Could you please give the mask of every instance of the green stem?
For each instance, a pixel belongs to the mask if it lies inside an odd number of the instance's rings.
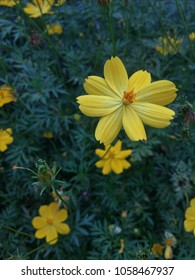
[[[113,21],[112,12],[109,6],[107,12],[108,19],[109,29],[111,37],[112,42],[113,56],[117,55],[116,54],[116,48],[115,37],[113,25]]]

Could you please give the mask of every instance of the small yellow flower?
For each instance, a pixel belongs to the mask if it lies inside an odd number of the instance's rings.
[[[162,256],[163,252],[164,246],[159,243],[155,243],[155,245],[154,243],[151,249],[154,256],[158,258],[160,256]]]
[[[49,139],[53,138],[53,132],[51,131],[46,131],[43,133],[43,137]]]
[[[187,208],[185,214],[184,227],[186,232],[193,232],[194,236],[195,234],[195,198],[193,198],[190,202],[190,207]]]
[[[131,167],[131,165],[126,159],[132,152],[133,151],[129,149],[127,150],[121,150],[122,144],[122,143],[119,139],[116,144],[113,146],[109,145],[105,146],[105,150],[97,149],[95,151],[96,155],[98,155],[101,159],[97,162],[96,163],[96,167],[101,168],[103,168],[102,171],[103,174],[106,175],[110,173],[112,171],[117,174],[119,174],[123,172],[123,169],[127,169]]]
[[[66,209],[60,209],[58,208],[58,204],[55,202],[53,202],[48,205],[44,205],[39,208],[39,214],[41,215],[33,218],[32,223],[33,227],[38,230],[35,232],[35,236],[37,239],[41,239],[45,237],[46,237],[46,242],[50,244],[51,245],[55,244],[58,240],[58,234],[67,234],[71,231],[68,225],[62,222],[66,220],[68,216],[67,211]]]
[[[64,4],[65,2],[66,4],[66,0],[57,0],[57,3],[56,1],[55,6],[60,6]]]
[[[14,96],[15,90],[12,88],[6,85],[4,85],[0,87],[0,107],[1,107],[5,104],[12,102],[15,102],[17,100]]]
[[[105,79],[97,76],[89,76],[84,85],[85,90],[89,95],[78,96],[77,100],[80,105],[79,108],[82,113],[90,117],[101,117],[96,128],[95,135],[96,139],[105,145],[111,144],[115,139],[123,126],[126,133],[132,141],[146,140],[146,133],[143,124],[158,128],[163,128],[169,125],[175,114],[173,110],[163,107],[172,102],[176,97],[176,89],[175,84],[167,80],[163,80],[151,83],[151,75],[146,71],[138,70],[129,79],[126,70],[121,60],[117,57],[113,57],[105,63],[104,70]]]
[[[19,4],[19,0],[0,0],[0,6],[5,6],[10,7],[15,6],[18,2]]]
[[[165,231],[165,250],[164,255],[165,259],[171,260],[172,258],[173,260],[173,252],[172,247],[174,247],[176,245],[177,241],[174,235],[171,233],[167,231]]]
[[[28,2],[26,8],[24,8],[24,12],[30,16],[31,17],[36,18],[40,17],[44,14],[50,14],[54,13],[50,11],[51,7],[54,5],[54,1],[56,0],[33,0],[33,3],[35,4],[29,3]]]
[[[6,151],[8,147],[6,146],[12,143],[14,139],[13,138],[11,135],[12,135],[12,130],[13,129],[9,128],[5,130],[0,129],[0,151],[2,152]]]
[[[183,39],[176,39],[169,36],[167,37],[160,37],[160,45],[156,46],[156,50],[161,53],[161,54],[165,56],[169,54],[176,54],[180,49],[180,44],[182,43]]]
[[[53,25],[48,25],[50,24],[46,25],[47,31],[49,35],[58,34],[62,34],[63,30],[61,26],[62,25],[57,24]]]
[[[195,41],[195,32],[193,32],[189,34],[189,38],[191,41]]]

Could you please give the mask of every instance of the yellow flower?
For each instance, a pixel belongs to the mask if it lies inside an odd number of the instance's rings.
[[[65,2],[66,4],[66,0],[57,0],[57,4],[56,2],[55,6],[60,6],[64,4]]]
[[[0,87],[0,107],[1,107],[5,104],[9,103],[13,101],[15,102],[17,100],[14,96],[13,94],[15,93],[15,90],[12,88],[6,85],[2,85],[4,86]]]
[[[88,95],[80,96],[77,99],[80,105],[79,107],[83,114],[92,117],[102,117],[99,122],[96,128],[95,135],[96,139],[107,145],[112,143],[118,134],[122,126],[130,139],[134,141],[142,140],[146,140],[146,134],[143,124],[158,128],[163,128],[169,125],[171,120],[175,114],[172,110],[162,106],[169,104],[175,99],[177,90],[173,82],[166,80],[162,80],[151,83],[151,75],[146,71],[140,70],[134,73],[129,79],[125,68],[121,60],[117,57],[113,57],[105,63],[104,70],[104,78],[96,76],[89,76],[84,85],[84,87]]]
[[[43,137],[49,139],[53,138],[53,132],[51,131],[46,131],[43,133]]]
[[[195,41],[195,32],[193,32],[189,34],[189,39],[193,41]]]
[[[154,243],[151,249],[154,256],[158,258],[160,256],[162,256],[163,252],[164,246],[159,243],[155,243],[155,245]]]
[[[61,209],[61,211],[58,207],[58,204],[55,202],[53,202],[48,205],[44,205],[39,208],[39,212],[40,216],[34,217],[32,221],[32,224],[35,229],[37,229],[36,233],[35,231],[35,236],[37,239],[41,239],[45,237],[46,237],[46,242],[50,244],[51,245],[55,244],[58,240],[58,234],[67,234],[71,231],[68,225],[62,222],[66,220],[68,216],[67,211],[66,209]]]
[[[9,128],[5,130],[0,129],[0,151],[2,152],[6,151],[8,147],[6,146],[12,143],[13,141],[13,137],[11,136],[12,132],[12,130],[13,129]]]
[[[18,2],[19,4],[19,0],[0,0],[0,6],[5,6],[10,7],[15,6]]]
[[[48,25],[50,24],[46,25],[47,31],[49,35],[56,34],[62,34],[63,30],[61,26],[62,25],[57,24],[53,25]]]
[[[105,150],[97,149],[95,151],[96,155],[97,155],[102,159],[97,162],[96,163],[96,167],[101,168],[103,168],[102,173],[105,175],[109,174],[112,171],[117,174],[119,174],[123,172],[123,169],[127,169],[131,167],[131,165],[126,159],[132,152],[133,151],[129,149],[127,150],[121,150],[122,143],[119,139],[116,144],[113,146],[109,145],[105,146]]]
[[[190,207],[187,208],[185,213],[185,217],[184,226],[186,232],[193,232],[194,236],[195,234],[195,198],[193,198],[190,203]]]
[[[169,54],[175,54],[179,51],[180,47],[180,43],[181,44],[183,40],[181,39],[176,39],[169,36],[167,37],[160,37],[160,41],[161,41],[160,45],[156,46],[156,50],[161,53],[161,54],[165,56]]]
[[[42,14],[49,14],[54,13],[50,11],[51,7],[54,5],[54,1],[56,0],[33,0],[33,3],[35,4],[27,3],[27,5],[25,9],[24,7],[24,12],[30,16],[30,17],[37,18],[42,16]]]

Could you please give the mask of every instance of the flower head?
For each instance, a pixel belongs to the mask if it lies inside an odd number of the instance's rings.
[[[159,243],[155,243],[155,245],[154,243],[151,249],[154,256],[158,258],[160,256],[162,256],[163,252],[164,246]]]
[[[0,107],[4,106],[3,105],[14,101],[14,103],[17,99],[14,96],[15,90],[12,88],[6,85],[2,85],[4,86],[0,87]]]
[[[8,147],[6,146],[12,143],[14,139],[13,138],[11,135],[12,135],[12,130],[13,129],[9,128],[5,130],[0,129],[0,151],[2,152],[6,151]]]
[[[48,25],[46,26],[48,34],[50,35],[57,34],[62,34],[63,30],[61,26],[62,25],[56,24],[54,25]]]
[[[176,89],[175,84],[167,80],[162,80],[151,83],[151,75],[146,71],[139,70],[132,75],[129,79],[125,68],[121,60],[117,57],[113,57],[105,63],[104,70],[104,78],[96,76],[89,76],[84,85],[84,87],[88,95],[80,96],[77,99],[80,105],[79,107],[83,114],[92,117],[101,117],[95,131],[95,138],[106,145],[111,144],[114,140],[123,126],[126,133],[131,140],[135,141],[142,140],[146,140],[146,135],[143,123],[157,128],[163,128],[169,125],[171,120],[175,114],[173,110],[163,107],[172,102],[176,97]]]
[[[160,37],[160,45],[156,46],[156,50],[161,53],[161,54],[165,56],[169,54],[175,54],[179,51],[180,47],[180,43],[181,44],[183,40],[181,39],[176,39],[169,36],[167,37]]]
[[[66,3],[66,0],[57,0],[55,4],[55,6],[60,6]]]
[[[190,36],[188,36],[191,41],[195,41],[195,32],[193,32],[188,35]]]
[[[37,229],[35,233],[35,237],[38,239],[42,239],[42,238],[46,237],[46,242],[50,244],[51,245],[55,244],[58,240],[58,234],[67,234],[71,231],[68,225],[62,222],[66,220],[68,216],[67,211],[66,209],[61,209],[61,211],[58,207],[58,203],[54,202],[53,202],[48,205],[44,205],[39,208],[39,212],[40,216],[34,217],[32,221],[32,224],[35,229]]]
[[[40,17],[44,14],[49,14],[54,13],[50,11],[51,7],[54,5],[54,1],[56,0],[33,0],[33,3],[35,4],[27,3],[26,9],[25,7],[23,11],[31,17],[36,18]]]
[[[5,6],[10,7],[15,6],[18,2],[19,4],[19,0],[0,0],[0,6]]]
[[[184,227],[186,232],[193,232],[194,236],[195,234],[195,198],[193,198],[190,203],[190,207],[187,208],[185,214]]]
[[[96,167],[101,168],[103,168],[102,171],[103,174],[106,175],[110,173],[112,171],[117,174],[119,174],[123,172],[123,169],[127,169],[131,167],[131,165],[126,159],[132,152],[133,151],[129,149],[127,150],[121,150],[122,144],[122,143],[119,139],[116,144],[113,146],[109,145],[105,146],[105,150],[97,149],[95,151],[96,155],[98,155],[101,159],[97,162],[96,163]]]
[[[173,252],[172,247],[174,247],[176,245],[177,241],[174,235],[171,233],[167,231],[165,231],[165,250],[164,255],[165,259],[169,259],[169,260],[173,259]]]

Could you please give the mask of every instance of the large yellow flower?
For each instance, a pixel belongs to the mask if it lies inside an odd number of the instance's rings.
[[[11,135],[12,134],[12,130],[13,129],[9,128],[5,130],[0,129],[0,151],[2,152],[6,151],[8,147],[6,146],[12,143],[14,139],[13,138]]]
[[[190,207],[187,208],[185,214],[185,216],[184,227],[187,232],[191,232],[191,230],[194,234],[195,236],[195,198],[193,198],[190,203]]]
[[[132,75],[129,79],[125,68],[121,60],[117,57],[113,57],[105,63],[104,70],[104,78],[96,76],[89,76],[84,85],[84,87],[88,95],[81,96],[77,98],[78,102],[81,105],[79,107],[83,114],[92,117],[102,117],[96,127],[95,138],[106,145],[112,143],[118,134],[122,126],[123,126],[126,133],[131,140],[136,141],[146,139],[146,134],[143,124],[158,128],[163,128],[169,125],[175,113],[170,109],[163,107],[165,105],[169,104],[175,99],[177,90],[174,83],[167,80],[163,80],[151,83],[151,75],[146,71],[139,70]]]
[[[14,103],[17,99],[14,96],[15,90],[12,88],[6,85],[3,85],[0,89],[0,107],[4,106],[3,105],[14,101]]]
[[[58,207],[58,203],[54,202],[53,202],[48,205],[44,205],[39,208],[39,212],[40,216],[34,217],[32,221],[32,223],[33,227],[38,230],[35,232],[35,236],[37,239],[41,239],[45,237],[46,237],[46,242],[50,244],[51,245],[55,244],[58,240],[58,234],[67,234],[70,232],[70,228],[67,224],[63,223],[67,218],[68,217],[67,210],[63,209],[60,210]]]
[[[24,7],[24,12],[30,16],[30,17],[37,18],[42,16],[42,14],[49,14],[54,13],[50,11],[51,7],[54,5],[54,1],[56,0],[33,0],[33,3],[35,4],[27,3],[27,5],[25,9]]]
[[[126,159],[132,152],[133,151],[129,149],[127,150],[121,150],[122,143],[119,139],[116,144],[114,146],[110,146],[110,145],[105,146],[105,150],[97,149],[96,149],[95,153],[102,159],[97,162],[96,163],[96,167],[100,168],[104,168],[102,169],[102,173],[105,175],[108,174],[112,171],[117,174],[119,174],[123,172],[123,169],[127,169],[132,166],[131,165]]]

